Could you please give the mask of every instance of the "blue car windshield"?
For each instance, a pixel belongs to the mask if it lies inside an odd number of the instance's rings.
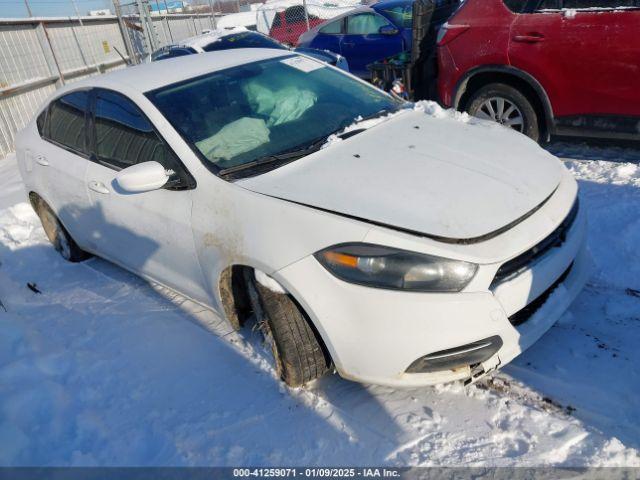
[[[350,125],[359,117],[370,117],[380,113],[397,110],[402,104],[380,90],[313,59],[295,55],[255,62],[215,72],[148,92],[147,96],[162,113],[212,171],[217,172],[268,157],[303,148]]]

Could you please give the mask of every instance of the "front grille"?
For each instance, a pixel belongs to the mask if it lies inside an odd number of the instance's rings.
[[[552,249],[562,246],[566,240],[566,236],[573,224],[577,216],[579,208],[579,201],[577,197],[575,202],[567,216],[559,226],[549,235],[543,240],[530,249],[518,256],[502,265],[497,272],[495,277],[490,287],[492,289],[501,283],[529,268],[529,266]]]
[[[544,304],[553,292],[568,276],[573,266],[573,262],[553,284],[538,297],[525,307],[509,317],[509,320],[513,326],[521,325],[531,318]]]

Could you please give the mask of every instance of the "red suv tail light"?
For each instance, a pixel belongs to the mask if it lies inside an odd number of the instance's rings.
[[[459,36],[463,33],[467,31],[470,27],[469,25],[459,24],[454,24],[444,23],[438,32],[437,39],[437,44],[440,46],[446,45]]]

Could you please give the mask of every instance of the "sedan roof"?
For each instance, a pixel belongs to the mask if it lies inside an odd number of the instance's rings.
[[[143,92],[150,91],[168,85],[209,73],[257,61],[291,55],[290,50],[251,48],[247,49],[223,50],[197,55],[190,55],[137,65],[72,83],[59,91],[62,92],[80,87],[100,87],[118,90],[122,87]]]

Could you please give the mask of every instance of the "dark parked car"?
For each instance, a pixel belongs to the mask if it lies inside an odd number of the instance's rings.
[[[439,65],[439,97],[445,106],[467,111],[476,116],[500,122],[537,140],[545,139],[554,134],[640,139],[640,0],[467,0],[439,33],[438,49]]]
[[[305,48],[296,48],[292,49],[265,35],[254,31],[250,31],[243,28],[235,28],[227,30],[217,30],[183,40],[178,43],[166,46],[154,52],[150,57],[150,61],[155,61],[192,54],[239,48],[258,48],[287,49],[310,56],[346,71],[349,71],[348,63],[345,58],[338,54],[325,50]]]

